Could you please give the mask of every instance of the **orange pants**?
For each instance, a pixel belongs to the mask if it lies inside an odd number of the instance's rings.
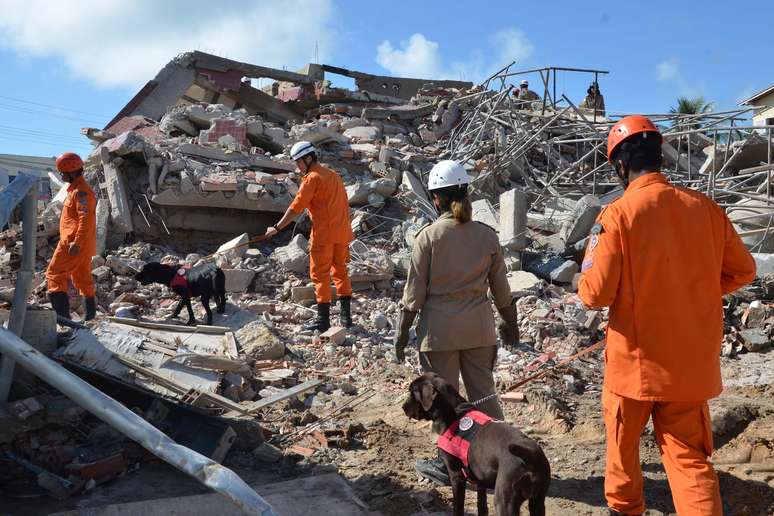
[[[605,483],[605,495],[610,508],[624,514],[640,514],[644,512],[643,481],[639,456],[640,436],[651,415],[662,459],[667,475],[676,511],[679,516],[723,516],[717,477],[708,459],[713,449],[711,424],[707,402],[660,402],[644,401],[621,397],[605,389],[602,400],[607,438],[607,453]]]
[[[352,290],[347,268],[349,260],[349,244],[334,244],[312,245],[310,253],[310,276],[314,283],[317,303],[330,303],[332,299],[331,276],[336,287],[338,296],[351,296]]]
[[[90,256],[81,249],[80,253],[76,256],[70,256],[68,250],[68,245],[58,244],[46,273],[47,284],[49,292],[67,292],[68,288],[68,279],[72,279],[73,284],[83,297],[95,297],[95,292],[94,282],[91,270],[92,257]]]

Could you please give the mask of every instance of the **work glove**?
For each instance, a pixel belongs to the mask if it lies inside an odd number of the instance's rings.
[[[394,350],[398,363],[402,363],[405,359],[405,347],[409,340],[409,333],[418,312],[414,312],[405,310],[400,310],[395,326],[396,330],[394,341]]]
[[[513,349],[519,344],[519,331],[517,317],[517,310],[515,305],[511,304],[497,309],[502,319],[502,320],[498,327],[499,336],[504,346],[508,349]]]

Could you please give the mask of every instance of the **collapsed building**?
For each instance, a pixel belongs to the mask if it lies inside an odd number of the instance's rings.
[[[497,231],[506,255],[509,283],[520,313],[521,346],[516,353],[500,349],[496,373],[499,385],[508,386],[579,351],[600,338],[607,324],[607,311],[587,310],[574,294],[586,237],[601,209],[623,193],[605,156],[607,130],[620,115],[599,116],[550,89],[546,76],[542,100],[525,103],[514,98],[511,81],[522,72],[507,66],[480,84],[376,76],[314,63],[299,72],[271,69],[193,51],[171,60],[105,127],[82,130],[94,144],[84,171],[98,195],[98,254],[92,261],[101,319],[66,335],[26,333],[26,340],[37,343],[58,362],[135,410],[178,442],[220,462],[231,452],[250,452],[251,462],[276,463],[287,453],[324,462],[332,451],[356,448],[365,428],[337,421],[343,412],[368,401],[380,390],[396,396],[403,372],[391,363],[393,324],[415,233],[438,215],[424,186],[431,166],[440,159],[457,159],[470,174],[474,217]],[[724,207],[757,260],[759,277],[753,285],[727,297],[724,357],[769,350],[774,329],[774,282],[771,130],[743,126],[747,109],[719,113],[651,116],[663,128],[664,171],[674,183],[704,191]],[[301,334],[300,325],[311,317],[315,290],[308,284],[307,222],[302,221],[272,244],[244,245],[282,215],[297,191],[299,179],[287,152],[291,144],[302,139],[315,143],[321,160],[344,178],[356,237],[351,246],[356,328],[348,332],[336,327],[322,336]],[[90,463],[62,451],[84,439],[76,433],[62,435],[42,449],[33,445],[49,419],[73,423],[84,415],[55,392],[29,389],[12,405],[16,426],[5,435],[17,454],[59,475],[72,474],[82,490],[95,470],[107,471],[98,482],[115,477],[143,456],[128,440],[114,439],[118,446],[99,446],[110,429],[89,420]],[[160,322],[173,311],[174,295],[162,286],[140,286],[132,274],[148,262],[197,264],[212,252],[225,273],[230,309],[215,318],[215,327],[188,328]],[[32,284],[34,305],[45,306],[43,271],[57,240],[61,197],[50,202],[41,213],[36,243],[37,265]],[[11,303],[22,252],[18,226],[0,235],[0,302]],[[593,365],[546,378],[552,389],[580,395],[599,371]],[[555,399],[547,416],[566,429],[574,424],[571,411]],[[326,73],[355,78],[357,91],[332,87]],[[255,88],[250,78],[276,81],[264,88]],[[284,402],[299,413],[290,418],[278,405]],[[526,393],[543,400],[548,389]],[[23,468],[23,463],[11,460],[8,467]]]

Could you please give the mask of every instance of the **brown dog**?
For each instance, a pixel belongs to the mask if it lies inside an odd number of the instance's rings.
[[[452,483],[453,493],[453,515],[460,516],[464,515],[464,503],[466,476],[475,482],[478,495],[478,515],[483,516],[487,514],[487,489],[493,489],[496,514],[500,516],[517,516],[524,500],[528,500],[529,516],[545,516],[545,498],[550,484],[550,465],[539,445],[520,431],[504,422],[494,421],[479,425],[474,406],[465,400],[453,387],[437,374],[426,373],[413,381],[409,387],[410,395],[403,405],[404,412],[410,418],[418,420],[431,420],[435,431],[439,434],[439,452],[445,463]],[[459,458],[440,448],[447,446],[440,441],[457,432],[457,436],[453,437],[459,445],[462,434],[465,438],[466,457]]]

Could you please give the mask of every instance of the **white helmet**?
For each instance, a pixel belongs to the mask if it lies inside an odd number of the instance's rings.
[[[428,190],[435,190],[453,186],[466,185],[470,183],[470,177],[462,165],[455,161],[451,160],[443,160],[434,165],[430,172],[428,183]]]
[[[291,159],[295,161],[311,153],[316,152],[316,149],[313,144],[307,141],[299,141],[292,146],[290,151],[290,155]]]

